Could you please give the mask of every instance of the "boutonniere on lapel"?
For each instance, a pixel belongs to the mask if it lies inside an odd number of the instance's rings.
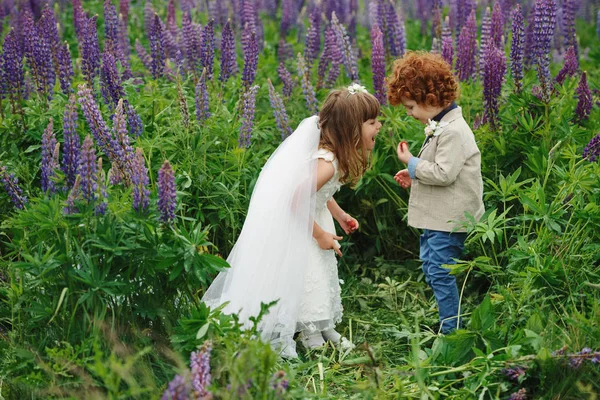
[[[440,121],[440,122],[429,119],[427,124],[424,129],[424,134],[425,134],[427,138],[439,136],[443,131],[449,124],[447,121]]]

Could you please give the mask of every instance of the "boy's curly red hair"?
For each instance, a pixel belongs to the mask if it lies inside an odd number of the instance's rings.
[[[396,60],[393,65],[392,75],[387,78],[388,90],[388,99],[391,105],[400,105],[403,98],[416,101],[420,105],[432,107],[445,107],[458,98],[459,90],[458,84],[451,70],[451,66],[438,54],[410,51],[401,58]]]

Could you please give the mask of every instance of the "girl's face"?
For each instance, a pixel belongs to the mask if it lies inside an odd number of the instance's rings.
[[[362,137],[363,143],[366,149],[370,151],[374,149],[375,143],[375,139],[382,125],[375,117],[374,119],[370,119],[364,122],[362,126]]]
[[[407,111],[407,115],[412,117],[418,120],[423,124],[427,124],[429,119],[431,119],[441,112],[445,108],[441,107],[430,107],[423,104],[418,104],[416,101],[405,98],[401,98],[401,102]]]

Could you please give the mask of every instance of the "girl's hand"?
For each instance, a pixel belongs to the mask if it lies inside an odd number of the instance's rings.
[[[394,177],[394,179],[401,187],[406,188],[410,187],[412,183],[412,180],[407,169],[403,169],[398,172]]]
[[[337,220],[339,224],[346,234],[350,234],[358,230],[359,224],[357,220],[345,212],[341,217],[337,219]]]
[[[406,164],[408,164],[408,162],[413,156],[410,152],[408,147],[408,143],[405,141],[401,141],[398,146],[397,149],[397,153],[399,160]]]
[[[320,248],[324,250],[328,250],[333,249],[341,258],[342,254],[339,246],[335,240],[342,240],[342,237],[328,232],[322,231],[324,232],[315,238]]]

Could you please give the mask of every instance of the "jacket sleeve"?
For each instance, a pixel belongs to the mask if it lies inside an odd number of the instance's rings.
[[[433,161],[422,159],[418,162],[416,169],[416,177],[421,183],[436,186],[449,186],[455,181],[466,161],[466,156],[462,138],[459,132],[449,130],[441,134],[438,138],[437,148]]]

